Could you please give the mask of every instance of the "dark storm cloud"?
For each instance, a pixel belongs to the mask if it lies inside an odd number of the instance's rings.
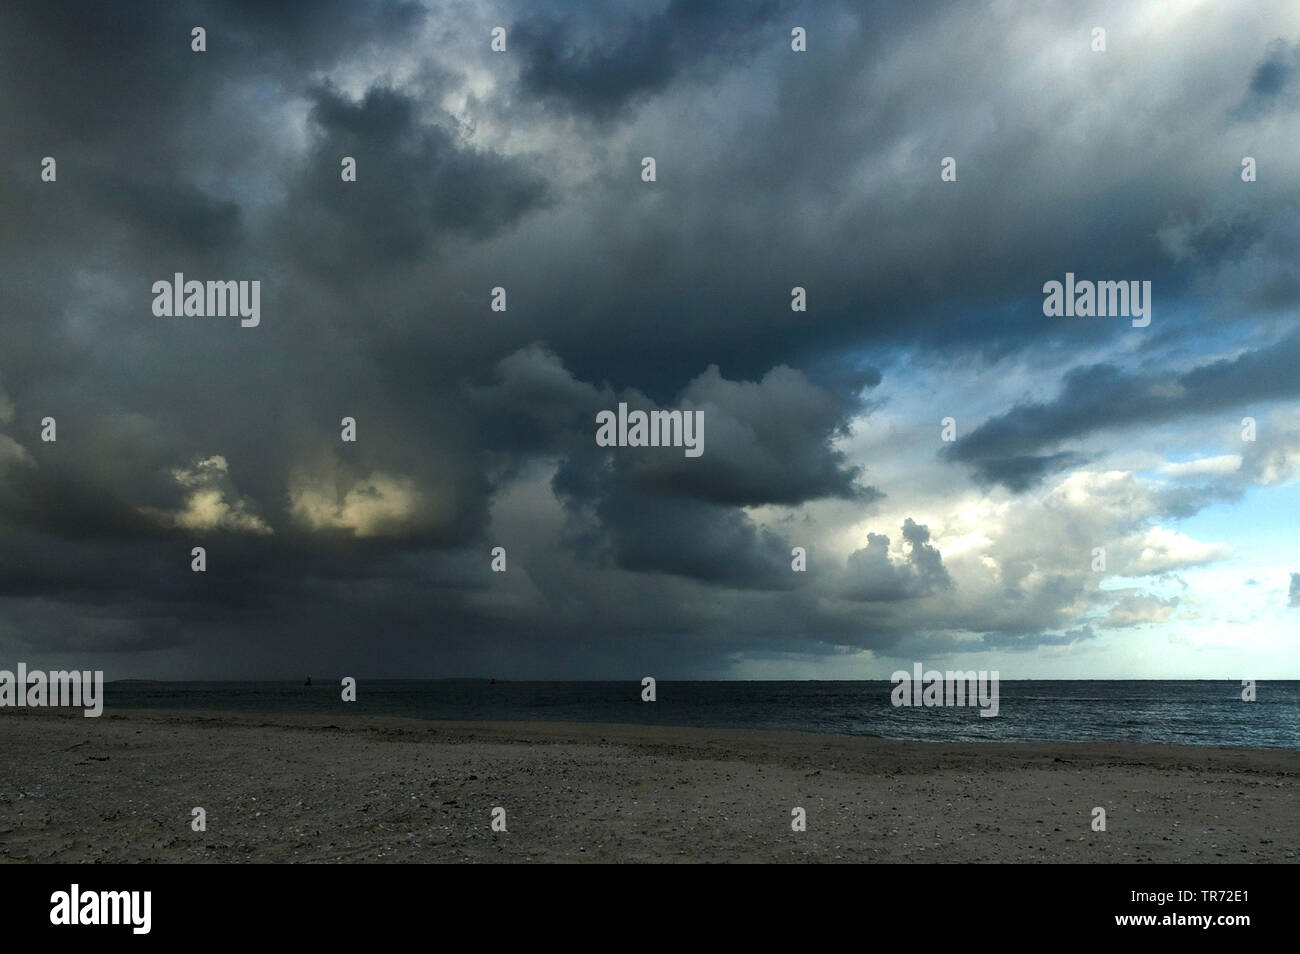
[[[1087,625],[1060,633],[1029,632],[1025,633],[985,633],[982,638],[985,645],[1019,651],[1029,651],[1041,646],[1068,646],[1079,642],[1096,638],[1096,634],[1092,627]]]
[[[847,433],[848,419],[856,408],[851,400],[813,385],[802,373],[780,365],[755,382],[726,381],[715,364],[685,387],[674,406],[704,412],[706,452],[697,460],[666,451],[620,457],[620,471],[631,485],[649,493],[688,496],[724,505],[795,504],[824,497],[874,499],[880,492],[857,484],[863,469],[850,463],[832,441]]]
[[[1201,414],[1242,407],[1253,401],[1264,402],[1300,395],[1300,380],[1293,371],[1300,358],[1300,332],[1293,332],[1271,346],[1250,350],[1234,358],[1215,360],[1180,374],[1129,371],[1108,363],[1075,368],[1066,373],[1058,396],[1049,402],[1020,405],[987,421],[943,451],[945,458],[969,465],[981,479],[998,482],[1013,490],[1024,490],[1038,481],[1045,473],[1078,463],[1082,456],[1071,452],[1034,455],[1036,451],[1108,428],[1122,428],[1144,423],[1172,420],[1189,413]]]
[[[197,8],[215,13],[215,31],[223,35],[228,28],[233,42],[244,52],[254,52],[267,56],[293,56],[295,68],[304,69],[355,51],[364,44],[395,40],[410,34],[429,15],[424,6],[413,0],[292,0],[268,4],[253,0],[226,0],[218,5],[199,4]]]
[[[845,574],[843,594],[847,599],[864,602],[890,602],[927,596],[939,589],[950,589],[953,583],[942,563],[941,553],[929,544],[929,529],[907,518],[902,526],[902,535],[907,544],[907,564],[895,564],[888,556],[890,544],[889,536],[869,532],[867,546],[849,555]]]
[[[943,566],[940,552],[929,543],[931,537],[928,527],[918,524],[909,517],[903,522],[902,535],[909,547],[908,557],[927,593],[936,588],[947,588],[951,586],[951,579]]]
[[[563,455],[552,485],[571,515],[568,542],[582,559],[594,563],[609,562],[627,571],[670,574],[731,587],[770,589],[795,585],[790,566],[792,542],[733,508],[739,505],[791,505],[835,495],[868,502],[881,494],[856,483],[861,469],[850,466],[831,442],[844,431],[855,403],[816,387],[790,368],[776,368],[759,382],[729,382],[712,366],[685,387],[670,409],[702,410],[704,417],[704,454],[688,459],[678,447],[605,449],[595,445],[596,412],[615,409],[621,400],[634,410],[658,407],[637,392],[618,394],[577,380],[551,351],[534,345],[498,362],[495,383],[470,389],[475,400],[503,415],[493,426],[515,451]]]
[[[500,359],[495,366],[496,382],[482,387],[470,387],[470,393],[483,405],[527,419],[527,424],[509,435],[513,442],[538,434],[542,446],[548,446],[559,434],[594,429],[595,413],[615,401],[613,391],[607,387],[599,388],[576,379],[556,354],[540,344],[536,343]],[[539,422],[544,429],[539,435],[534,424]]]
[[[637,496],[615,488],[601,498],[594,511],[602,526],[608,528],[610,556],[620,568],[638,572],[669,573],[701,581],[746,589],[778,589],[791,587],[798,581],[791,569],[791,543],[767,528],[756,527],[743,513],[701,501]]]
[[[702,411],[704,424],[704,454],[687,458],[680,447],[643,448],[615,453],[615,470],[625,485],[651,497],[675,496],[728,506],[793,505],[816,499],[838,497],[868,501],[880,496],[879,491],[858,484],[863,469],[850,464],[833,442],[847,432],[849,419],[858,406],[852,397],[827,391],[811,383],[803,374],[788,367],[775,367],[758,381],[729,381],[712,365],[685,386],[675,400],[660,406],[635,390],[619,394],[578,381],[554,353],[536,345],[504,358],[497,366],[498,382],[472,392],[488,405],[539,421],[547,429],[546,440],[549,447],[572,446],[588,468],[595,450],[596,414],[626,402],[629,411],[658,409]],[[513,440],[527,440],[523,427],[510,431]]]
[[[1300,84],[1296,81],[1300,69],[1300,43],[1289,43],[1281,37],[1270,44],[1265,56],[1259,63],[1250,79],[1248,94],[1234,112],[1239,118],[1251,118],[1284,107],[1293,107]]]
[[[165,134],[181,110],[210,105],[225,82],[251,71],[306,85],[308,72],[371,45],[389,42],[407,35],[426,15],[420,4],[395,0],[295,0],[270,5],[249,0],[152,4],[107,4],[90,1],[55,4],[9,4],[0,13],[0,44],[8,80],[0,89],[6,107],[30,117],[26,133],[39,133],[40,145],[72,144],[131,132]],[[198,25],[208,30],[207,53],[191,51],[191,30]]]
[[[1274,116],[1294,93],[1294,47],[1210,47],[1143,65],[1065,56],[1079,19],[1068,2],[976,14],[948,4],[685,3],[613,8],[522,3],[493,12],[405,3],[6,4],[0,10],[5,189],[0,194],[0,632],[6,645],[115,654],[140,674],[253,675],[374,663],[375,672],[601,676],[650,663],[687,675],[722,674],[749,651],[819,653],[892,645],[913,631],[1048,634],[1085,586],[1051,574],[1052,551],[1003,560],[1007,586],[978,604],[907,503],[908,478],[877,486],[876,462],[851,456],[857,426],[910,386],[876,370],[895,356],[970,368],[987,357],[1105,352],[1116,330],[1103,322],[1049,322],[1041,315],[1041,282],[1064,274],[1155,280],[1162,296],[1143,361],[1201,348],[1180,308],[1225,300],[1223,326],[1249,326],[1239,302],[1263,302],[1283,321],[1295,300],[1295,194],[1276,160],[1249,208],[1204,153],[1252,77],[1258,116]],[[1184,374],[1146,373],[1105,357],[1067,374],[1060,398],[990,415],[953,453],[982,478],[1018,489],[1081,458],[1055,441],[1295,393],[1281,374],[1298,350],[1290,337],[1271,359],[1261,349]],[[189,278],[263,280],[262,326],[152,317],[150,284],[182,269]],[[618,405],[703,410],[705,455],[689,460],[677,449],[598,449],[593,415]],[[875,532],[847,562],[828,539],[899,498],[903,556]],[[1229,55],[1236,84],[1203,122],[1201,63]],[[1164,505],[1190,512],[1224,489],[1173,487]],[[509,53],[491,54],[487,26],[509,29]],[[959,157],[959,182],[938,181],[939,157]],[[43,155],[58,157],[58,184],[37,179]],[[793,25],[809,28],[809,54],[789,50]],[[509,549],[509,573],[488,571],[494,545]],[[191,546],[208,547],[208,572],[190,572]],[[791,547],[810,549],[809,573],[791,571]],[[659,158],[659,182],[638,179],[645,154]],[[509,312],[490,311],[489,291],[509,287]],[[46,413],[60,421],[56,444],[37,437]],[[339,441],[342,416],[358,419],[358,443]],[[192,26],[208,29],[208,53],[190,52]],[[807,287],[809,312],[790,311],[792,286]],[[358,159],[357,182],[339,181],[342,156]]]
[[[1065,274],[1151,279],[1160,293],[1157,323],[1173,324],[1207,260],[1250,262],[1256,290],[1283,278],[1294,262],[1251,245],[1294,229],[1294,200],[1279,192],[1277,208],[1254,208],[1217,231],[1204,211],[1234,207],[1225,187],[1210,186],[1173,146],[1160,158],[1135,141],[1121,147],[1147,150],[1141,167],[1116,161],[1115,143],[1067,142],[1043,115],[1061,115],[1064,126],[1089,123],[1080,104],[1091,99],[1037,84],[1013,108],[1003,102],[1006,62],[987,48],[1025,33],[1025,23],[971,22],[971,46],[957,58],[925,66],[891,55],[891,38],[955,28],[951,6],[916,4],[901,12],[873,6],[819,8],[774,21],[772,42],[756,46],[751,73],[776,89],[769,109],[751,121],[732,120],[725,105],[706,112],[712,94],[704,84],[664,87],[649,98],[684,107],[601,160],[599,180],[623,215],[603,221],[583,253],[593,259],[595,289],[622,321],[620,340],[589,334],[589,323],[559,319],[560,303],[546,308],[547,338],[580,377],[638,384],[656,397],[697,371],[696,354],[729,354],[728,374],[751,379],[782,362],[811,370],[856,347],[920,342],[939,352],[1006,357],[1035,342],[1080,348],[1112,337],[1113,326],[1093,321],[1050,321],[1042,316],[1042,282]],[[1176,130],[1175,116],[1199,116],[1196,104],[1172,86],[1138,94],[1132,90],[1107,108],[1115,115],[1141,115],[1191,143],[1214,133],[1199,126]],[[1195,239],[1200,261],[1176,260],[1160,237],[1180,214],[1203,224]],[[1047,4],[1033,13],[1047,37],[1074,28],[1066,5]],[[797,283],[810,289],[809,319],[794,334],[788,320],[789,288]],[[808,23],[815,56],[790,53],[785,21]],[[959,183],[938,181],[938,158],[955,153],[961,162]],[[640,158],[656,156],[660,182],[647,186],[636,179]],[[673,336],[658,334],[664,314],[690,315]],[[918,92],[932,84],[953,91],[940,103]],[[954,228],[955,223],[1011,223],[995,229]],[[764,235],[761,244],[737,244],[733,235]],[[568,41],[581,50],[588,34],[576,29]],[[594,30],[593,49],[608,41],[609,30]],[[624,248],[622,260],[605,257],[610,244]],[[743,117],[752,102],[732,105]]]
[[[679,74],[694,67],[707,67],[710,73],[718,73],[722,60],[743,55],[756,43],[779,42],[783,34],[755,36],[794,4],[778,0],[672,0],[663,10],[642,18],[625,10],[608,21],[598,36],[590,36],[576,16],[563,18],[552,15],[527,15],[509,30],[509,43],[526,58],[520,74],[522,86],[531,95],[558,100],[575,111],[597,119],[611,119],[641,98],[664,91]]]
[[[214,198],[189,185],[175,185],[108,179],[102,183],[100,206],[105,214],[120,223],[130,223],[135,231],[136,240],[154,247],[179,248],[194,256],[210,254],[237,244],[241,237],[240,209],[237,203]]]
[[[0,620],[0,639],[26,653],[74,653],[83,658],[89,653],[104,654],[102,658],[167,650],[192,649],[192,641],[182,614],[174,607],[159,607],[144,603],[121,603],[99,610],[43,597],[36,599],[2,599],[3,616]]]
[[[309,244],[302,254],[323,259],[329,268],[384,264],[398,266],[412,263],[438,240],[481,239],[511,227],[523,215],[543,205],[546,182],[520,162],[461,146],[447,129],[419,121],[417,100],[393,89],[371,88],[360,102],[353,102],[328,87],[313,90],[310,119],[315,129],[316,147],[308,161],[309,170],[292,202],[301,242]],[[358,167],[357,181],[339,189],[342,156],[355,157]],[[328,220],[316,219],[316,212],[327,212]],[[326,251],[318,248],[321,241],[330,243]]]
[[[975,465],[975,477],[983,482],[1000,484],[1013,492],[1024,492],[1036,486],[1049,474],[1084,463],[1083,455],[1067,452],[1039,455],[1022,455],[981,459]]]

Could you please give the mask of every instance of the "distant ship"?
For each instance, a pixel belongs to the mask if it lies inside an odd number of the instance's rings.
[[[304,684],[305,686],[309,687],[312,685],[312,681],[310,676],[308,676]]]

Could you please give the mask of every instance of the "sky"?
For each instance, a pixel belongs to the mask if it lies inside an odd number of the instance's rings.
[[[999,671],[1002,678],[1300,678],[1300,209],[1300,8],[1293,0],[943,3],[788,2],[180,2],[164,4],[3,4],[0,24],[0,667],[104,669],[106,678],[490,677],[520,679],[881,679],[913,665]],[[597,414],[626,407],[700,414],[704,449],[598,445]],[[1150,283],[1150,321],[1046,314],[1046,283],[1076,280]],[[260,282],[259,318],[155,314],[154,284],[185,280]]]

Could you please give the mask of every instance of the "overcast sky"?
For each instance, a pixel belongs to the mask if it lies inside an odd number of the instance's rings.
[[[495,676],[499,678],[882,678],[912,664],[999,670],[1003,678],[1300,678],[1300,543],[1300,7],[1293,0],[802,4],[757,0],[603,3],[239,3],[3,4],[0,19],[0,666],[103,668],[107,677],[236,678]],[[595,415],[619,406],[703,411],[705,449],[597,447]],[[180,271],[190,280],[260,280],[261,320],[154,316],[152,285]],[[1043,284],[1080,279],[1151,282],[1151,321],[1045,316]],[[191,571],[192,547],[206,548],[207,571]],[[341,440],[341,418],[356,419],[356,443]],[[491,571],[492,548],[506,548],[506,572]],[[807,311],[792,311],[792,287],[806,288]],[[356,182],[341,179],[342,157],[356,158]],[[806,53],[790,49],[793,28],[806,29]],[[193,27],[206,29],[206,52],[191,50]]]

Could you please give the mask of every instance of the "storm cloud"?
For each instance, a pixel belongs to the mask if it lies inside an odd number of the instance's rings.
[[[1174,592],[1177,579],[1256,553],[1235,578],[1283,579],[1268,543],[1184,523],[1292,485],[1300,471],[1297,110],[1299,17],[1292,4],[1262,0],[1260,17],[1178,3],[1157,21],[1122,3],[944,4],[651,3],[285,3],[192,0],[170,5],[9,5],[0,11],[0,111],[6,118],[0,228],[0,655],[127,676],[270,677],[336,670],[387,676],[639,677],[651,662],[665,678],[772,673],[860,676],[905,653],[1098,653],[1130,662],[1117,640],[1215,617],[1212,592]],[[1044,316],[1042,285],[1065,275],[1153,282],[1153,323]],[[179,273],[194,281],[260,281],[262,322],[151,313],[152,284]],[[596,415],[619,407],[702,413],[705,448],[597,446]],[[1108,25],[1108,52],[1089,48],[1092,22]],[[505,573],[489,568],[494,546],[509,555]],[[1242,180],[1243,157],[1258,160],[1258,180]],[[193,547],[206,549],[207,570],[191,571]]]

